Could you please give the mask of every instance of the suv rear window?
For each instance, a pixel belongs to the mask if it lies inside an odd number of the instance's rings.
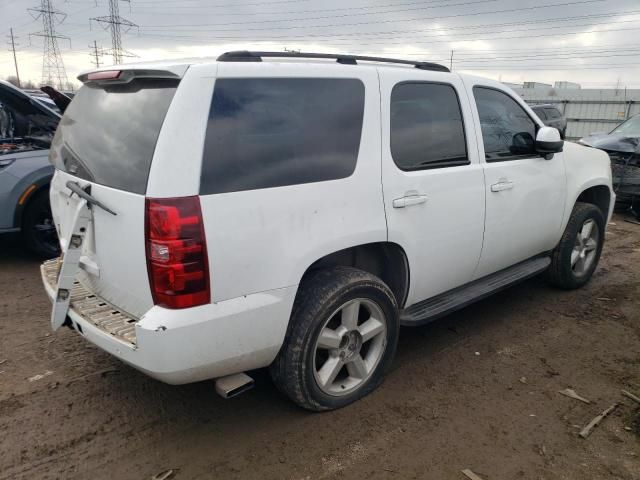
[[[60,123],[53,141],[60,155],[52,155],[52,161],[58,169],[87,180],[118,189],[140,194],[145,194],[149,171],[158,135],[179,81],[164,79],[134,79],[128,83],[108,86],[84,85],[67,108]]]
[[[348,177],[355,171],[362,128],[365,96],[363,83],[356,79],[316,78],[231,78],[216,80],[205,141],[200,194],[211,194],[267,188],[324,181]]]

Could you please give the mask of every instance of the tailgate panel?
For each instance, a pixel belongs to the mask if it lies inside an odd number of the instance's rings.
[[[63,251],[66,251],[74,209],[79,199],[66,187],[67,180],[75,181],[81,186],[91,185],[91,195],[116,212],[115,216],[97,207],[92,208],[92,218],[88,226],[80,262],[81,269],[77,279],[86,289],[132,316],[139,318],[153,305],[148,279],[144,239],[144,218],[145,196],[107,187],[81,179],[57,170],[51,184],[50,193],[53,217],[60,239]]]

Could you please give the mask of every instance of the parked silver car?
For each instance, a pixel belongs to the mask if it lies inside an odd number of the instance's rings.
[[[61,116],[8,82],[0,81],[0,233],[21,232],[26,246],[40,256],[49,257],[57,255],[59,249],[55,228],[52,221],[48,195],[49,185],[54,169],[48,160],[49,149],[53,135]]]

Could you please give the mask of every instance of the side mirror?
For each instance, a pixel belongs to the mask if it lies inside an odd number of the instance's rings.
[[[556,128],[543,126],[539,129],[536,136],[535,148],[537,153],[544,155],[558,153],[563,151],[564,142],[561,138],[559,132]]]

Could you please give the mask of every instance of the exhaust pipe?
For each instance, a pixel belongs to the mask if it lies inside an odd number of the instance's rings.
[[[254,380],[243,372],[215,379],[215,390],[220,396],[226,399],[237,396],[251,389],[254,385]]]

